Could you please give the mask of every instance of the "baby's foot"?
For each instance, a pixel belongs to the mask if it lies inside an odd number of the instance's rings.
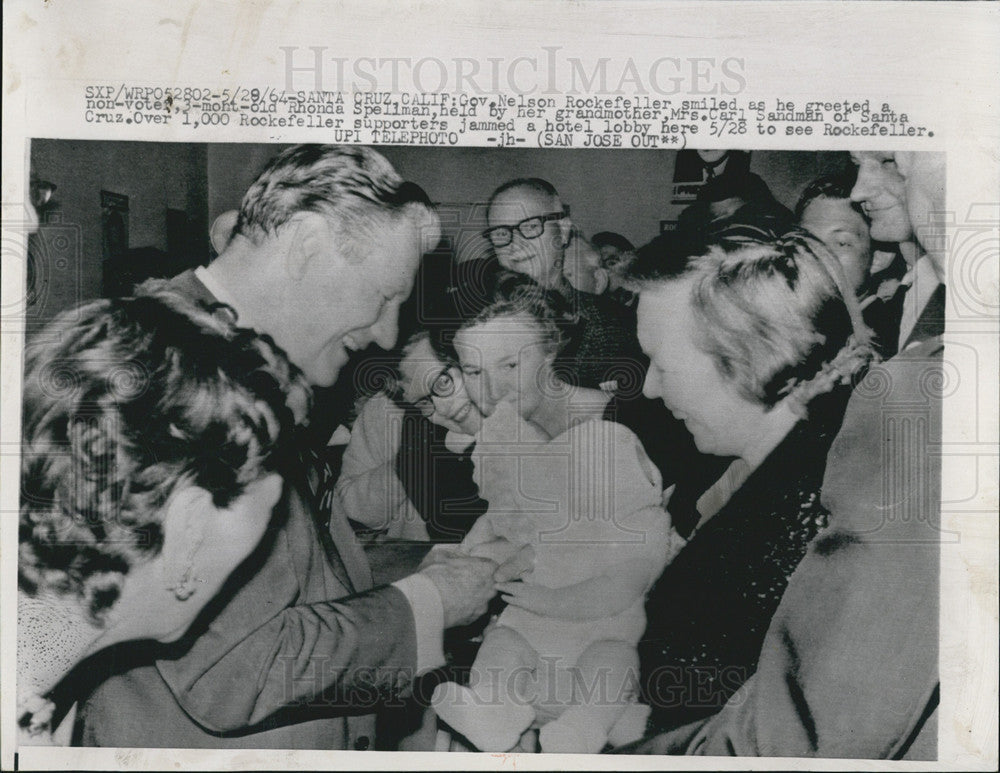
[[[508,751],[518,744],[522,734],[530,725],[536,713],[530,706],[511,703],[488,703],[471,690],[454,682],[447,682],[437,686],[431,698],[431,704],[441,719],[481,751],[492,752]]]
[[[608,742],[616,747],[637,741],[645,735],[647,721],[652,710],[648,705],[636,702],[626,706],[618,720],[608,733]]]
[[[545,725],[539,732],[539,744],[543,753],[578,753],[595,754],[600,752],[607,742],[607,736],[603,727],[597,722],[579,721],[583,718],[578,716],[570,719],[565,715]]]

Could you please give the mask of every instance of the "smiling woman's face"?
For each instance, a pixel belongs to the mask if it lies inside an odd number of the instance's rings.
[[[691,306],[692,282],[683,278],[641,292],[638,308],[638,337],[641,346],[651,361],[644,385],[644,395],[651,399],[660,399],[671,412],[687,426],[700,452],[722,456],[740,456],[751,448],[761,433],[766,408],[743,397],[732,382],[721,374],[713,358],[699,346],[700,328]]]
[[[516,402],[519,415],[529,420],[546,399],[545,385],[552,382],[551,367],[554,357],[547,344],[542,327],[529,313],[519,313],[498,317],[461,329],[456,335],[454,343],[470,395],[486,416],[491,415],[500,401]]]
[[[459,368],[455,366],[450,367],[435,354],[428,340],[424,338],[417,341],[407,349],[400,364],[402,380],[403,399],[408,403],[427,406],[424,414],[431,422],[462,434],[475,435],[480,429],[482,414],[470,398]],[[436,382],[440,385],[447,384],[449,389],[438,389],[444,394],[434,394],[433,389]]]

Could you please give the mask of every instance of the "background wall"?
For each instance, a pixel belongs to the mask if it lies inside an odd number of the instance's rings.
[[[106,190],[129,197],[129,249],[150,248],[167,253],[167,208],[186,213],[206,252],[195,259],[207,259],[207,179],[206,146],[201,144],[77,141],[36,139],[31,142],[31,166],[35,175],[58,186],[38,234],[46,264],[38,268],[45,285],[38,288],[39,300],[31,315],[43,321],[76,302],[101,296],[103,283],[101,190]]]

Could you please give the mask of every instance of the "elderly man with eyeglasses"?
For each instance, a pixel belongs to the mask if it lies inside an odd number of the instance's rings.
[[[592,249],[579,234],[570,219],[556,189],[547,181],[539,178],[518,178],[501,185],[490,197],[487,216],[489,227],[484,231],[500,265],[505,269],[526,275],[546,289],[556,290],[568,299],[578,319],[578,325],[564,354],[566,375],[581,386],[595,388],[621,388],[641,382],[647,364],[636,339],[634,318],[626,314],[611,301],[598,295],[593,276],[581,283],[581,272],[573,272],[580,262],[580,251]]]

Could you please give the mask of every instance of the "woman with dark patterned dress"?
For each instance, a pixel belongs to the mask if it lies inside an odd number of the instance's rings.
[[[852,381],[871,359],[870,331],[864,326],[857,302],[835,257],[817,239],[797,230],[784,235],[718,240],[699,256],[651,266],[639,260],[631,271],[640,289],[638,338],[652,360],[644,391],[648,397],[659,397],[677,418],[683,420],[701,452],[736,458],[723,475],[696,503],[697,520],[685,546],[654,585],[647,600],[648,628],[639,646],[644,697],[652,707],[651,730],[673,728],[716,712],[754,671],[765,632],[790,577],[814,536],[825,527],[827,514],[819,501],[827,451],[840,425]]]

